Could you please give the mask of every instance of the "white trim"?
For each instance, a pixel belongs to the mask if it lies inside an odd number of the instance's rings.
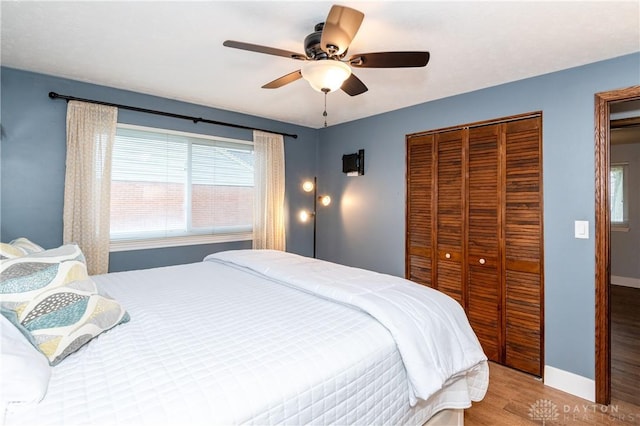
[[[640,279],[638,278],[624,277],[611,275],[611,284],[614,285],[629,287],[636,288],[640,288]]]
[[[544,384],[582,398],[595,403],[595,381],[591,379],[566,371],[547,365],[544,366]]]
[[[109,251],[113,252],[139,250],[158,248],[218,243],[253,240],[253,232],[242,232],[240,233],[209,235],[197,235],[176,237],[139,240],[131,240],[111,241]]]

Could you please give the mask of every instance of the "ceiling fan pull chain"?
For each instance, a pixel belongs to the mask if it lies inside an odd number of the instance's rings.
[[[324,94],[324,110],[323,114],[324,120],[324,127],[327,127],[327,119],[326,121],[327,114],[326,108],[327,96],[328,92],[329,94],[329,89],[324,89],[323,87],[322,91]]]

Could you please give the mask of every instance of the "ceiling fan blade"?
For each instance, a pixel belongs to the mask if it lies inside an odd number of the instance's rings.
[[[306,56],[302,54],[286,50],[253,44],[241,42],[231,40],[227,40],[223,42],[223,46],[239,49],[260,53],[284,57],[301,60],[307,60]]]
[[[352,73],[349,78],[346,79],[342,85],[341,88],[344,92],[351,96],[355,96],[363,93],[369,90],[364,83]]]
[[[298,70],[293,72],[276,79],[262,86],[262,88],[269,89],[273,89],[278,88],[297,80],[303,77],[300,70]]]
[[[429,61],[430,57],[429,52],[423,51],[412,51],[408,52],[387,52],[369,53],[354,55],[348,61],[351,66],[362,68],[391,68],[414,67],[425,67]]]
[[[338,56],[344,53],[348,48],[360,27],[364,17],[363,13],[354,9],[345,6],[333,5],[326,19],[322,33],[321,40],[321,48],[330,54]]]

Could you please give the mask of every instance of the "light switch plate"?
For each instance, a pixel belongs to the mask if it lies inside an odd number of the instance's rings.
[[[575,223],[575,238],[578,239],[588,239],[589,237],[589,222],[587,221],[580,221],[576,220]]]

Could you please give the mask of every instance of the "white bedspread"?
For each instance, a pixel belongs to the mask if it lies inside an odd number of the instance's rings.
[[[144,270],[115,273],[93,277],[101,288],[123,304],[132,317],[130,321],[103,334],[53,368],[46,396],[39,404],[11,405],[3,417],[7,425],[56,426],[167,425],[300,424],[422,424],[437,411],[447,408],[466,408],[485,391],[489,373],[482,367],[450,380],[444,389],[411,407],[404,360],[389,330],[362,310],[293,288],[242,268],[223,263],[219,260]],[[445,327],[450,315],[434,307],[434,312],[442,318],[435,327]],[[328,264],[312,262],[314,270],[329,268]],[[276,269],[277,263],[268,260],[262,269]],[[453,362],[443,357],[445,368]],[[418,341],[419,345],[430,346],[426,341]],[[410,304],[396,309],[410,309]]]
[[[443,387],[447,382],[464,374],[488,374],[487,359],[460,305],[447,295],[401,278],[273,250],[237,250],[208,255],[205,260],[222,262],[249,269],[264,276],[326,298],[361,309],[375,318],[391,332],[401,354],[409,379],[411,405],[415,404],[418,398],[426,400]],[[481,400],[486,392],[486,388],[472,389],[471,398],[476,401]]]

